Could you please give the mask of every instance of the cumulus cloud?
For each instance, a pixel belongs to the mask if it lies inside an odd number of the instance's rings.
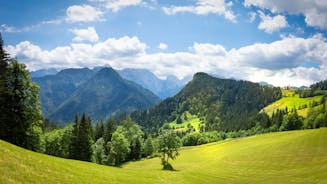
[[[263,30],[268,33],[270,33],[270,34],[286,27],[288,27],[288,23],[285,17],[286,16],[278,15],[272,17],[268,15],[266,15],[261,11],[259,11],[259,15],[261,19],[261,21],[258,27],[259,29]]]
[[[88,1],[94,2],[98,2],[103,3],[106,8],[109,9],[114,12],[117,12],[123,8],[131,6],[138,6],[143,4],[142,0],[90,0]]]
[[[99,10],[92,6],[88,5],[74,5],[69,7],[68,7],[66,11],[66,21],[69,22],[88,22],[97,21],[101,20],[103,13],[101,10]]]
[[[168,47],[168,45],[164,43],[159,43],[158,48],[161,50],[166,50]]]
[[[258,7],[262,9],[269,9],[271,12],[276,13],[280,13],[287,12],[290,14],[301,14],[305,16],[305,22],[310,26],[316,27],[327,30],[327,1],[321,0],[298,0],[294,1],[276,0],[271,1],[263,0],[245,0],[244,2],[244,6],[248,7],[250,6],[254,6]]]
[[[26,41],[13,46],[5,47],[10,54],[26,64],[28,68],[33,70],[42,68],[57,67],[90,67],[108,64],[116,69],[129,68],[143,68],[151,70],[158,76],[163,78],[169,75],[174,75],[180,78],[192,75],[196,72],[202,71],[228,78],[234,78],[255,81],[253,82],[265,81],[275,85],[285,86],[290,84],[299,86],[304,85],[308,85],[314,82],[327,78],[327,39],[318,34],[308,38],[301,38],[292,36],[283,38],[280,40],[269,43],[258,43],[238,48],[227,50],[220,44],[200,43],[194,43],[190,48],[188,52],[158,53],[154,53],[150,54],[146,52],[147,45],[135,37],[110,38],[102,42],[85,44],[81,43],[74,43],[68,46],[58,47],[51,50],[43,50],[38,46]],[[319,67],[311,67],[305,64],[314,60]]]
[[[231,8],[233,5],[232,1],[226,3],[225,0],[197,0],[196,4],[191,6],[177,6],[163,7],[162,9],[166,15],[172,15],[185,12],[192,13],[199,15],[204,15],[213,14],[222,15],[227,19],[234,22],[236,21],[236,17],[232,11]]]
[[[86,29],[72,29],[69,31],[76,35],[75,36],[73,39],[73,41],[79,42],[84,41],[97,42],[99,39],[99,37],[94,27],[89,27]]]

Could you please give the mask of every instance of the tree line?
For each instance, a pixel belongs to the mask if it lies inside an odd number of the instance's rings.
[[[83,114],[80,119],[76,114],[74,123],[60,129],[55,129],[44,134],[43,139],[43,152],[47,154],[67,158],[86,161],[91,161],[98,164],[114,166],[119,166],[126,161],[137,160],[148,157],[160,156],[162,159],[162,164],[164,169],[172,169],[172,166],[168,163],[169,158],[174,160],[178,154],[178,150],[181,145],[181,141],[174,131],[163,130],[157,135],[150,135],[143,132],[138,124],[137,124],[128,116],[117,124],[112,118],[109,118],[107,122],[99,121],[93,128],[91,118]]]

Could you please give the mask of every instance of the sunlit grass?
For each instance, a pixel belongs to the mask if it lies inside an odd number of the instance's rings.
[[[327,183],[327,128],[323,129],[294,131],[288,132],[273,133],[237,139],[232,139],[214,143],[198,146],[182,148],[180,157],[171,163],[177,171],[165,171],[161,170],[160,159],[156,158],[127,163],[121,168],[116,168],[78,161],[63,159],[32,152],[12,145],[0,140],[0,183],[139,183],[137,184],[146,183]]]
[[[323,96],[317,96],[305,98],[300,98],[299,95],[294,93],[294,91],[288,90],[283,90],[283,97],[277,101],[265,107],[262,111],[264,111],[269,115],[271,116],[273,112],[274,112],[278,109],[280,109],[285,110],[286,106],[289,111],[295,108],[296,109],[297,109],[300,116],[306,117],[310,106],[313,102],[320,102],[322,97]],[[300,108],[299,110],[299,107],[304,107],[302,106],[306,105],[306,108]]]

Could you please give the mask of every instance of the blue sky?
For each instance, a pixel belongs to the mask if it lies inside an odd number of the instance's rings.
[[[255,0],[182,0],[177,1],[143,0],[90,0],[54,1],[32,0],[26,1],[9,0],[0,2],[0,30],[4,39],[7,51],[14,57],[25,63],[30,70],[49,68],[86,67],[109,65],[117,69],[128,68],[144,68],[152,71],[159,77],[163,78],[169,75],[174,75],[180,78],[190,76],[200,71],[216,74],[222,77],[250,80],[255,82],[264,81],[280,86],[291,85],[299,86],[304,85],[327,78],[327,46],[326,41],[327,31],[327,3],[322,0],[314,0],[310,1],[302,0],[293,1],[277,0],[273,1]]]

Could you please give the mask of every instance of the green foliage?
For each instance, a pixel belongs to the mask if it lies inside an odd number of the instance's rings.
[[[31,79],[25,65],[20,63],[15,59],[10,58],[3,48],[3,42],[0,34],[0,107],[0,139],[2,139],[22,147],[36,151],[40,151],[41,147],[40,137],[41,138],[43,119],[39,99],[39,89],[37,85],[31,81]]]
[[[163,169],[166,170],[173,170],[173,168],[171,164],[169,162],[169,158],[173,160],[177,159],[176,158],[179,154],[179,149],[181,146],[181,141],[174,131],[162,131],[158,138],[159,146],[159,150],[158,150],[161,155],[161,164],[163,165]]]
[[[62,129],[59,129],[48,132],[43,135],[44,145],[44,153],[47,154],[56,156],[64,158],[69,158],[69,147],[71,143],[73,128],[73,126],[72,125],[68,125]]]
[[[206,132],[200,133],[196,132],[190,133],[186,135],[182,138],[182,142],[183,146],[192,146],[204,144],[218,141],[226,139],[227,137],[226,133],[224,132],[210,131],[212,132]]]
[[[130,145],[128,141],[123,134],[118,131],[115,131],[112,136],[111,142],[108,142],[109,152],[108,159],[109,165],[116,166],[120,166],[127,158],[130,152]]]
[[[143,150],[144,154],[146,157],[151,156],[156,152],[155,144],[152,137],[148,137],[145,141],[144,144],[144,148]]]
[[[142,155],[143,141],[143,133],[139,125],[138,125],[129,117],[126,118],[126,119],[121,122],[121,127],[117,128],[116,132],[117,131],[121,133],[125,136],[129,143],[130,147],[130,153],[128,157],[129,160],[136,160],[140,159]]]
[[[116,128],[114,120],[111,118],[110,117],[108,121],[105,125],[105,129],[103,137],[105,142],[107,142],[111,140],[113,132],[114,132]]]
[[[97,140],[101,138],[102,137],[104,137],[105,131],[105,129],[103,121],[101,119],[101,121],[97,123],[95,128],[94,135],[94,140]]]
[[[105,142],[103,138],[99,138],[92,146],[92,151],[93,149],[92,156],[92,162],[99,164],[105,164],[107,161],[107,155],[105,153]]]
[[[285,115],[284,120],[283,118],[283,122],[279,129],[282,131],[287,130],[294,130],[301,129],[303,126],[303,121],[302,117],[301,117],[297,114],[296,109],[295,111],[289,114]]]
[[[85,113],[83,113],[83,114],[80,121],[77,115],[76,114],[75,119],[73,127],[71,143],[70,148],[70,158],[86,161],[91,161],[92,150],[91,145],[92,147],[91,128],[91,122],[90,118],[86,117]]]

